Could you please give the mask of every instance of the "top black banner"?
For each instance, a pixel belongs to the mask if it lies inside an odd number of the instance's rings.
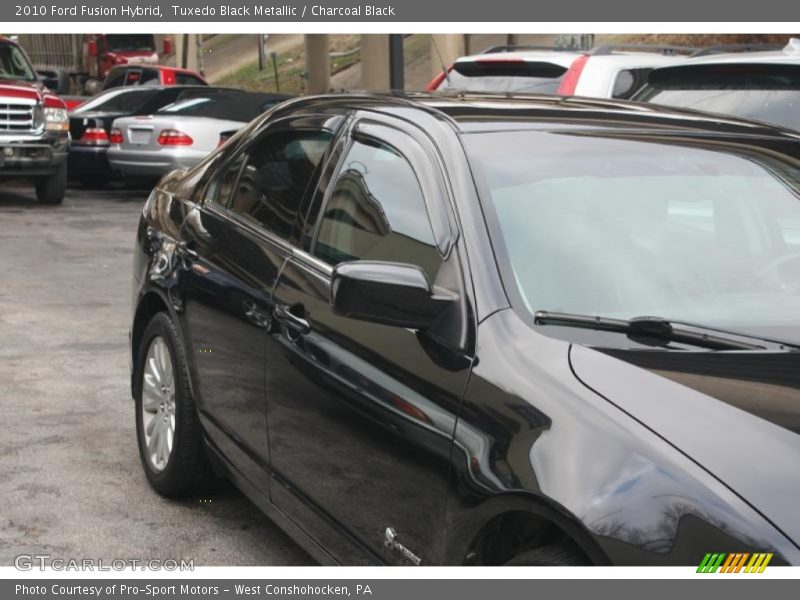
[[[383,23],[416,22],[663,22],[791,22],[797,20],[798,12],[797,4],[783,0],[727,0],[672,0],[668,2],[652,0],[575,0],[570,2],[507,0],[456,0],[433,2],[429,0],[374,0],[370,2],[355,0],[328,0],[313,2],[302,0],[286,0],[280,3],[272,3],[255,0],[230,0],[223,2],[202,0],[71,0],[13,0],[0,4],[0,22],[11,23],[54,22],[246,22],[376,22]]]

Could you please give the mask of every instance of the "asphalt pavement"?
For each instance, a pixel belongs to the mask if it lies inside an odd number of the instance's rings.
[[[16,186],[0,180],[0,406],[3,424],[0,445],[0,565],[11,565],[20,554],[47,554],[59,559],[192,559],[195,565],[313,565],[310,558],[239,492],[231,488],[211,497],[180,501],[162,499],[149,488],[141,469],[136,447],[133,404],[130,398],[127,338],[130,319],[132,250],[138,218],[148,190],[116,187],[106,190],[71,189],[60,207],[36,204],[32,186]]]

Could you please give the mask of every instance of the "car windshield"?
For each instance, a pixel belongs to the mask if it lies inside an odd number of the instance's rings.
[[[800,335],[800,177],[798,167],[800,144],[790,143],[794,158],[724,139],[688,142],[591,134],[521,131],[465,134],[466,145],[493,231],[492,238],[509,286],[518,290],[518,305],[531,314],[539,310],[604,316],[621,319],[649,315],[759,333],[793,332],[792,340]]]
[[[438,86],[437,90],[454,90],[475,92],[518,93],[556,93],[567,69],[557,64],[545,62],[507,62],[494,59],[483,61],[465,61],[457,62]]]
[[[140,34],[110,34],[105,36],[108,48],[111,52],[155,52],[155,47],[154,35]]]
[[[665,69],[653,72],[649,86],[635,99],[666,105],[731,115],[766,122],[800,131],[800,65],[737,65],[714,65],[714,67]]]
[[[23,52],[15,44],[0,43],[0,79],[9,79],[25,81],[36,81],[36,74]]]

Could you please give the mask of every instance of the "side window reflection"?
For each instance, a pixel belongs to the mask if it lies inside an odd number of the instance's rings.
[[[355,141],[348,154],[323,213],[314,254],[331,265],[346,261],[361,259],[404,262],[421,266],[432,282],[441,261],[435,243],[421,187],[413,168],[406,159],[389,146]]]

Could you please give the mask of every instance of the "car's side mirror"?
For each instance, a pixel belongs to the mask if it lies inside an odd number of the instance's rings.
[[[423,330],[434,324],[454,302],[452,298],[434,294],[426,275],[421,268],[408,264],[371,261],[353,261],[338,264],[333,271],[330,302],[335,313],[342,316],[379,324]]]

